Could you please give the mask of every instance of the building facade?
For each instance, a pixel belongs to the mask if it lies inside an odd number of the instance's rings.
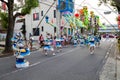
[[[73,29],[71,29],[71,26],[70,28],[69,23],[67,23],[65,19],[60,12],[57,7],[58,3],[58,1],[53,2],[55,1],[53,0],[54,1],[49,0],[51,1],[47,0],[39,0],[39,6],[32,10],[31,13],[25,16],[25,19],[26,33],[27,31],[26,36],[28,40],[30,36],[31,33],[33,35],[35,40],[38,40],[40,34],[42,34],[46,40],[46,34],[49,33],[53,36],[56,36],[66,34],[67,36],[73,34]],[[45,18],[48,17],[47,19]],[[49,22],[46,22],[47,21]]]

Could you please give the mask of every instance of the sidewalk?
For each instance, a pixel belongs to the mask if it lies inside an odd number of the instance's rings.
[[[39,41],[34,41],[33,43],[33,47],[31,51],[31,52],[39,49],[40,47],[39,43],[37,42]],[[4,49],[3,45],[4,46],[5,45],[5,41],[0,41],[0,50]]]
[[[117,49],[116,48],[113,56],[109,56],[104,66],[103,67],[101,74],[100,72],[99,80],[120,80],[120,59],[116,58],[120,55],[117,54],[119,53]],[[110,54],[111,54],[111,53],[110,52]]]
[[[4,48],[3,46],[5,45],[5,41],[0,41],[0,54],[1,52]]]
[[[0,48],[3,48],[4,44],[5,46],[5,41],[0,41]]]
[[[117,80],[120,80],[120,60],[117,60]]]

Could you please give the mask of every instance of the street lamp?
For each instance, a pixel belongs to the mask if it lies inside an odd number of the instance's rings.
[[[111,11],[107,11],[103,13],[105,14],[108,15],[106,14],[111,14]]]

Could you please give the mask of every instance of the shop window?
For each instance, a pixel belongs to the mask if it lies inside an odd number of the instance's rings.
[[[56,18],[56,10],[54,10],[54,18]]]
[[[39,28],[33,28],[33,36],[39,36]]]
[[[54,33],[58,32],[57,31],[55,26],[54,29]]]
[[[42,33],[44,31],[44,27],[42,25],[41,29]]]
[[[41,11],[41,16],[43,16],[43,11]]]

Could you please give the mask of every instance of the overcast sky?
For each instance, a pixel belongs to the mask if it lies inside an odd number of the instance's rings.
[[[113,24],[117,24],[116,19],[117,14],[113,12],[111,14],[105,15],[104,12],[106,11],[110,11],[112,10],[108,7],[108,3],[106,7],[105,5],[107,4],[102,4],[99,8],[98,6],[99,0],[75,0],[75,9],[81,9],[83,5],[84,6],[87,6],[89,11],[90,13],[90,11],[94,11],[95,14],[100,16],[101,22],[104,23],[108,24],[109,26],[109,23],[103,18],[107,18],[106,19],[110,21],[108,22],[111,22]],[[114,7],[109,6],[112,8]]]

